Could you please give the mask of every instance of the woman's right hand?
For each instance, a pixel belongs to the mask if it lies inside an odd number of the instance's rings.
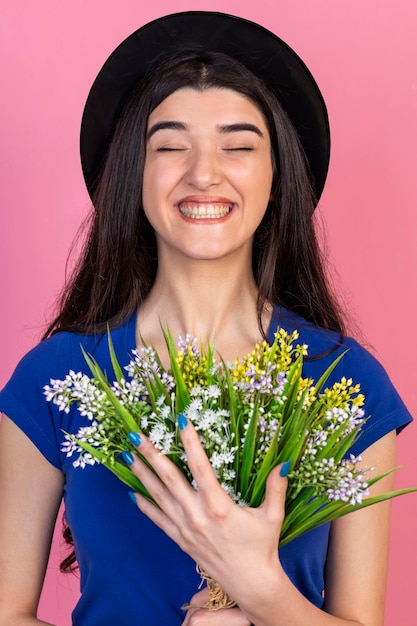
[[[182,626],[250,626],[250,622],[239,608],[229,608],[211,611],[204,608],[198,608],[204,606],[208,600],[208,589],[204,588],[193,596],[190,602],[191,607],[188,611]]]

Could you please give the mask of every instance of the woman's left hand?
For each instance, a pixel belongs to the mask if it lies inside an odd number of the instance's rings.
[[[247,601],[262,593],[262,586],[266,580],[276,577],[281,570],[277,549],[280,531],[284,515],[285,496],[287,480],[281,476],[279,466],[270,472],[267,483],[265,500],[259,508],[242,507],[235,504],[219,484],[192,424],[180,416],[181,436],[191,472],[199,489],[194,489],[176,466],[165,456],[161,454],[145,436],[140,435],[141,440],[137,448],[141,455],[150,463],[156,474],[149,469],[143,461],[136,456],[131,468],[161,508],[156,507],[139,494],[135,494],[138,508],[151,519],[187,553],[241,606],[240,599]]]

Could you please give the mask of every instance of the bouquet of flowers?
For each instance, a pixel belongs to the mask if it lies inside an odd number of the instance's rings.
[[[273,343],[262,342],[241,360],[229,364],[217,357],[213,345],[202,346],[188,334],[176,344],[169,330],[164,333],[170,359],[170,368],[165,370],[153,346],[146,346],[132,352],[132,359],[123,372],[118,362],[109,336],[109,349],[116,380],[110,383],[93,357],[83,353],[93,377],[70,371],[64,380],[51,380],[44,390],[47,399],[67,413],[74,402],[89,422],[76,433],[66,433],[62,448],[68,457],[76,455],[73,466],[83,468],[101,462],[132,489],[153,500],[140,481],[120,459],[121,452],[127,450],[137,453],[127,436],[131,432],[143,432],[161,452],[169,457],[192,483],[177,424],[178,413],[182,413],[193,423],[219,482],[232,499],[241,505],[255,507],[263,502],[268,473],[283,461],[291,461],[286,499],[286,511],[279,542],[281,546],[319,525],[355,510],[412,490],[404,490],[367,498],[370,486],[387,474],[369,477],[367,469],[359,466],[361,459],[348,453],[366,419],[363,408],[364,398],[358,385],[346,377],[326,388],[326,381],[344,354],[337,357],[317,382],[302,376],[303,359],[307,354],[307,346],[296,344],[298,333],[278,329]],[[209,609],[225,605],[226,599],[209,603]]]

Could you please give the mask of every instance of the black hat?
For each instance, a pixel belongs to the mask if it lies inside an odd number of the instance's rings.
[[[92,194],[111,140],[117,119],[130,91],[156,65],[184,51],[192,49],[202,51],[221,52],[232,57],[240,62],[266,83],[285,109],[297,131],[309,163],[317,199],[321,195],[327,174],[330,151],[330,138],[327,112],[323,98],[315,81],[305,64],[289,46],[274,34],[261,26],[245,19],[217,12],[199,11],[190,11],[165,16],[148,23],[133,33],[117,47],[104,64],[92,86],[85,107],[82,122],[80,143],[82,167],[88,191]]]

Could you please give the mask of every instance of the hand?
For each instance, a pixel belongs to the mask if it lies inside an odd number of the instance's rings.
[[[206,588],[194,595],[190,602],[191,607],[188,611],[182,626],[250,626],[250,622],[239,608],[231,608],[214,611],[209,611],[203,608],[197,608],[203,606],[208,600],[208,589]]]
[[[265,500],[259,508],[241,507],[234,503],[219,484],[191,423],[182,423],[181,436],[191,472],[198,486],[198,490],[194,490],[180,471],[166,456],[160,454],[147,438],[141,435],[141,441],[137,447],[141,454],[150,464],[156,473],[152,472],[143,461],[135,457],[131,468],[161,508],[154,506],[139,494],[135,494],[138,507],[186,552],[233,597],[241,608],[244,604],[253,601],[265,591],[265,580],[276,583],[278,576],[282,573],[277,550],[279,535],[284,515],[285,494],[287,483],[286,478],[280,476],[280,467],[275,468],[268,477]]]

